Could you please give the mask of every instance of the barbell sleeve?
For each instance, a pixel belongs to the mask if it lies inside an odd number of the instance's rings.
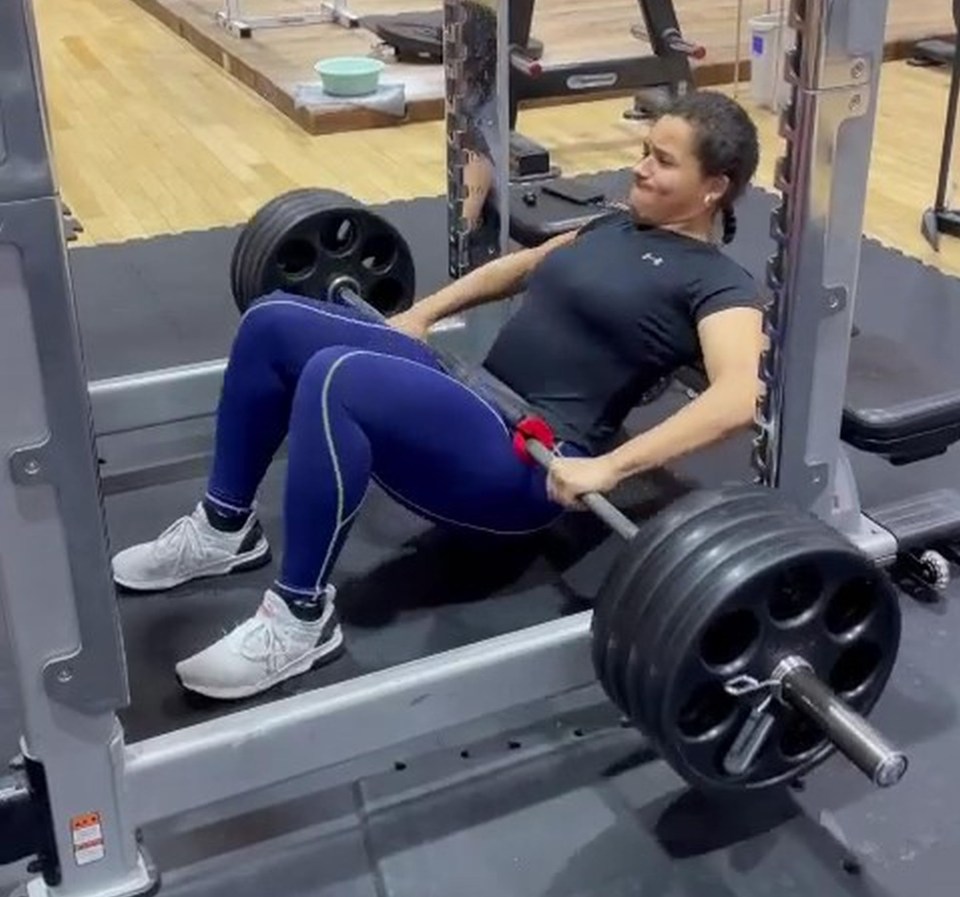
[[[781,700],[816,724],[837,748],[878,787],[889,787],[899,783],[908,768],[908,760],[905,754],[891,745],[866,719],[851,708],[818,678],[807,662],[801,661],[790,666],[780,679]]]

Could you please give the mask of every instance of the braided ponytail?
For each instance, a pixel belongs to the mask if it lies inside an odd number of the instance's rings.
[[[731,243],[735,237],[737,230],[737,219],[733,207],[728,205],[724,205],[721,210],[723,231],[722,236],[722,241],[725,245]]]

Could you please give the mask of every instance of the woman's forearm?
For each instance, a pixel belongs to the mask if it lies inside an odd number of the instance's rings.
[[[554,237],[538,246],[527,248],[499,257],[472,271],[440,290],[416,303],[412,311],[421,316],[428,326],[442,319],[482,304],[510,297],[522,291],[534,270],[550,252],[575,240],[578,233],[574,230]]]
[[[416,303],[415,310],[430,324],[476,306],[512,296],[522,289],[530,266],[524,250],[497,258],[457,279],[445,287]]]
[[[757,391],[757,383],[736,379],[729,382],[718,382],[708,387],[699,397],[653,428],[634,437],[610,453],[607,458],[613,465],[619,480],[666,465],[686,455],[719,442],[750,425],[754,421]]]

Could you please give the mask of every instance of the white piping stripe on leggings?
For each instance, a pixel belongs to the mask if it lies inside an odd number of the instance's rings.
[[[211,494],[208,489],[205,496],[210,502],[223,508],[228,511],[240,514],[247,514],[252,513],[254,506],[246,507],[240,507],[225,501]]]
[[[359,326],[389,331],[395,333],[416,343],[420,341],[388,325],[379,323],[340,316],[332,312],[307,304],[285,299],[267,300],[248,309],[244,315],[244,319],[259,308],[264,308],[275,305],[284,305],[298,308],[316,314],[348,323],[353,323]],[[421,362],[368,349],[359,349],[352,353],[362,352],[376,356],[388,358],[394,358],[418,365],[446,377],[455,383],[464,387],[472,395],[484,403],[508,432],[508,429],[501,416],[482,396],[467,387],[459,380],[451,376],[441,369],[428,366]]]
[[[324,378],[321,401],[324,432],[334,471],[337,493],[336,525],[317,579],[317,590],[326,574],[332,551],[342,530],[359,511],[366,495],[366,491],[357,506],[347,518],[343,519],[344,493],[341,471],[330,425],[329,396],[334,374],[347,359],[361,355],[379,357],[416,366],[445,378],[465,390],[469,395],[482,403],[508,434],[509,430],[501,415],[481,396],[461,382],[442,371],[406,358],[364,349],[359,349],[343,354],[333,363]],[[519,535],[533,533],[545,527],[539,527],[527,530],[502,531],[478,526],[446,518],[422,508],[386,485],[378,478],[371,474],[371,478],[389,494],[409,508],[434,519],[462,527],[499,535]],[[554,519],[558,519],[564,513],[561,509]]]
[[[267,299],[250,307],[242,316],[241,323],[249,316],[258,310],[276,306],[286,306],[293,307],[329,318],[363,327],[386,330],[405,336],[412,340],[414,338],[394,328],[387,324],[339,315],[331,311],[320,308],[315,305],[307,304],[307,300],[300,302],[289,299]]]

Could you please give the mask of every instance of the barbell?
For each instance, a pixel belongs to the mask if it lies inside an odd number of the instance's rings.
[[[864,553],[819,517],[793,506],[772,488],[742,484],[689,492],[639,526],[601,494],[584,495],[582,503],[626,542],[597,593],[591,625],[591,660],[604,693],[685,780],[702,790],[757,790],[786,784],[811,771],[837,750],[881,788],[896,784],[906,772],[909,760],[866,719],[886,687],[899,651],[901,620],[898,593],[887,575]],[[409,245],[394,226],[348,196],[333,191],[304,189],[280,195],[261,208],[240,233],[231,262],[231,287],[240,312],[276,289],[351,307],[380,322],[413,306],[416,274]],[[496,406],[513,429],[515,446],[524,458],[547,469],[554,459],[552,427],[521,398],[487,371],[434,348],[440,365]]]

